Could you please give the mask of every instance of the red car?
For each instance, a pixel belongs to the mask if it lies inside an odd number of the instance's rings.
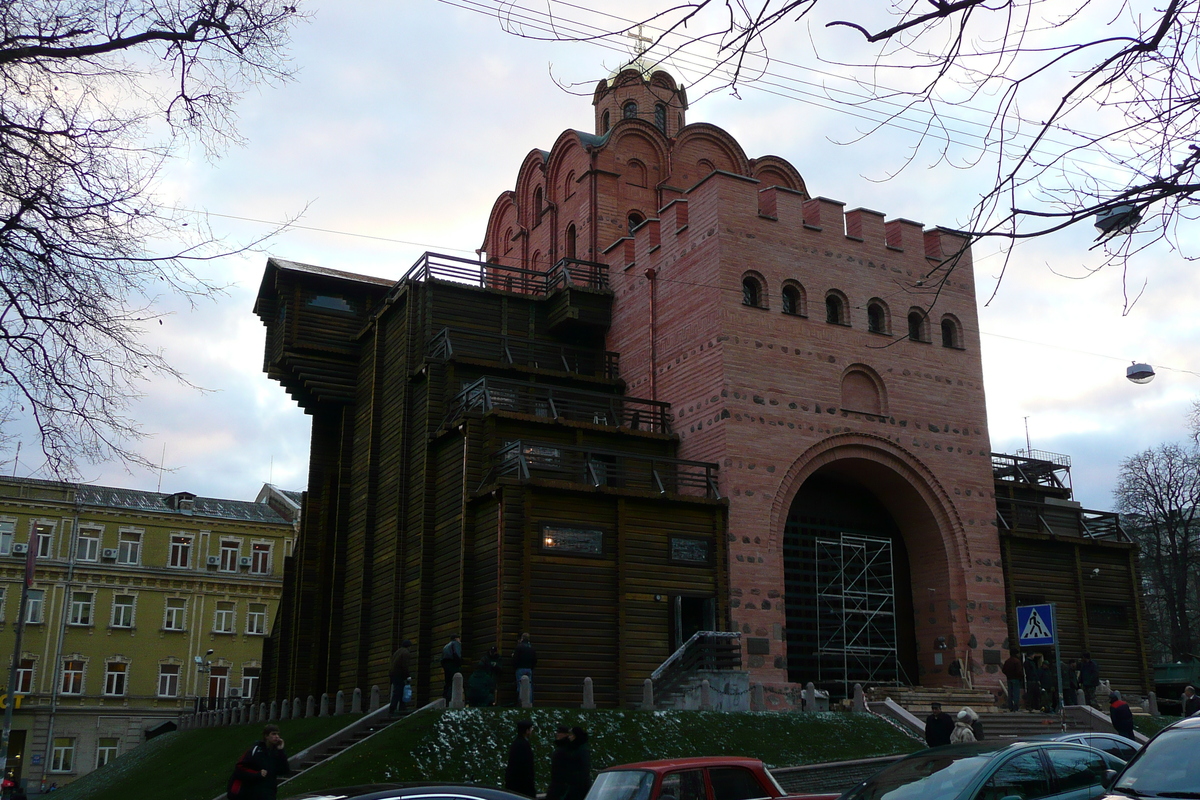
[[[787,795],[758,759],[738,757],[700,757],[635,763],[609,768],[599,773],[586,800],[834,800],[838,794]]]

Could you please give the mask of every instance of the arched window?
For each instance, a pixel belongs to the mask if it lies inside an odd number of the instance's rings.
[[[847,325],[848,324],[844,300],[837,294],[831,293],[826,296],[826,319],[829,324]]]
[[[667,110],[664,104],[659,103],[655,105],[655,125],[662,133],[666,134],[666,118]]]
[[[886,311],[882,303],[878,302],[871,302],[868,306],[867,310],[868,318],[868,331],[875,333],[887,334],[888,330],[887,317]]]
[[[743,305],[754,307],[762,307],[762,296],[761,287],[757,279],[751,276],[745,276],[742,281]]]
[[[628,230],[631,232],[645,221],[645,216],[637,211],[631,211],[628,215]]]
[[[684,126],[684,119],[681,111],[677,115],[677,126],[681,131]]]
[[[610,114],[609,110],[604,110],[602,117],[602,133],[607,133],[611,126],[610,119]]]
[[[942,319],[941,324],[942,347],[961,349],[962,344],[958,326],[955,320],[951,317],[947,316]]]
[[[533,218],[531,227],[536,226],[540,221],[543,208],[543,188],[539,186],[535,188],[533,196]]]
[[[638,107],[635,101],[629,100],[622,106],[623,118],[628,119],[634,119],[638,117]]]
[[[576,259],[576,248],[577,232],[575,224],[573,223],[567,226],[565,234],[565,250],[566,258],[571,259]]]
[[[540,251],[535,251],[532,255],[529,268],[533,270],[540,270],[544,268],[542,264],[542,256]]]
[[[926,319],[926,315],[921,310],[915,309],[908,314],[908,336],[911,341],[928,342]]]
[[[787,286],[782,289],[781,298],[782,310],[784,314],[795,315],[800,315],[800,298],[798,289],[793,286]]]
[[[564,187],[564,197],[570,198],[575,193],[576,185],[576,173],[573,171],[569,171],[566,177]]]

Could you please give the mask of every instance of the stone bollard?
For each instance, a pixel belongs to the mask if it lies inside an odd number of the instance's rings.
[[[643,689],[642,710],[654,710],[655,706],[654,702],[653,681],[648,678],[644,680]]]
[[[700,709],[706,711],[713,709],[711,683],[706,679],[701,682],[700,691]]]
[[[377,685],[373,685],[370,690],[369,712],[374,712],[380,708],[380,690]]]
[[[461,709],[465,707],[463,674],[458,672],[453,675],[450,709]]]
[[[1148,700],[1149,712],[1152,716],[1156,717],[1161,716],[1158,706],[1158,704],[1156,692],[1151,691],[1149,694]]]
[[[522,675],[519,687],[519,700],[521,708],[532,708],[532,684],[530,675]]]
[[[321,694],[319,708],[319,717],[327,717],[330,715],[329,700],[329,696],[327,692]]]
[[[813,682],[808,682],[805,687],[804,692],[804,712],[816,712],[816,697],[815,686]]]
[[[303,713],[301,703],[301,698],[295,697],[292,702],[291,711],[292,719],[299,719],[303,718]]]
[[[245,724],[246,720],[244,720],[245,708],[244,706],[238,706],[234,711],[234,725],[240,725]]]
[[[344,690],[338,690],[335,696],[334,713],[335,716],[340,716],[346,714],[345,703],[345,695]]]
[[[313,695],[308,695],[305,706],[305,717],[310,718],[314,717],[316,712],[316,700]]]
[[[761,683],[757,682],[752,686],[751,701],[751,711],[766,711],[765,690]]]
[[[357,687],[353,691],[352,695],[351,712],[353,714],[362,714],[362,692],[361,688]]]
[[[268,721],[273,722],[281,719],[279,711],[279,706],[278,701],[272,700],[269,707],[269,712]]]
[[[248,723],[253,724],[259,722],[259,704],[250,704],[248,712]]]
[[[1076,689],[1076,705],[1082,706],[1086,705],[1086,697],[1083,689]]]
[[[582,709],[595,709],[594,693],[593,680],[589,677],[585,677],[583,685],[583,696]]]
[[[267,722],[268,705],[265,701],[260,703],[258,709],[258,722]]]
[[[281,721],[288,720],[291,718],[292,704],[290,700],[283,700],[279,717]]]
[[[857,683],[854,685],[853,702],[853,710],[856,712],[863,712],[867,711],[864,692],[861,684]]]

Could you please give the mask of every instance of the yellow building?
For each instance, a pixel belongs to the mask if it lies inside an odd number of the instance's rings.
[[[281,593],[284,558],[290,555],[299,520],[299,495],[264,486],[255,502],[226,500],[27,479],[0,478],[0,659],[7,684],[29,547],[34,549],[34,580],[30,588],[16,682],[17,697],[8,771],[30,787],[67,784],[169,727],[181,712],[253,699],[260,678],[263,641],[269,632]]]

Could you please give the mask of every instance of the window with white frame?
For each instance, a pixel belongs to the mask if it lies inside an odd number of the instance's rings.
[[[75,749],[75,739],[71,737],[57,737],[53,739],[50,768],[51,773],[69,773],[73,771],[73,764]]]
[[[21,659],[18,666],[16,681],[17,689],[17,693],[26,694],[32,692],[32,683],[34,668],[34,659]]]
[[[135,595],[114,595],[113,599],[112,616],[111,626],[115,628],[132,628],[134,620]]]
[[[26,605],[26,616],[25,620],[26,624],[39,624],[43,622],[44,616],[44,590],[36,589],[28,590]]]
[[[261,635],[266,635],[266,604],[249,603],[248,608],[246,631],[247,634]]]
[[[54,525],[51,523],[36,523],[34,527],[33,536],[33,540],[36,547],[36,557],[40,559],[45,559],[53,557],[53,539]]]
[[[244,667],[242,671],[242,697],[247,700],[253,700],[261,674],[261,668],[257,667]]]
[[[123,696],[126,690],[127,664],[123,662],[106,662],[104,694],[108,696]]]
[[[13,539],[16,524],[15,520],[0,520],[0,555],[7,555],[11,554]]]
[[[240,542],[236,540],[222,540],[220,544],[220,570],[223,571],[233,572],[237,570],[240,550]]]
[[[160,664],[158,682],[158,696],[166,698],[179,696],[179,689],[180,666],[175,664]]]
[[[95,769],[98,769],[105,766],[118,755],[119,739],[115,737],[100,737],[98,740]]]
[[[128,565],[138,565],[140,561],[140,554],[142,539],[142,534],[138,531],[121,531],[119,535],[117,563]]]
[[[166,603],[164,622],[163,629],[181,631],[185,629],[186,610],[187,602],[185,598],[167,598]]]
[[[72,591],[69,620],[71,625],[82,626],[92,626],[93,604],[93,593],[85,591]]]
[[[80,528],[77,541],[76,552],[76,560],[81,561],[88,561],[93,562],[99,560],[101,531],[93,528]]]
[[[180,535],[172,535],[170,548],[169,565],[174,568],[186,568],[190,567],[190,556],[192,548],[192,537]]]
[[[236,611],[236,604],[231,601],[218,601],[216,607],[213,631],[216,633],[234,633],[234,619]]]
[[[62,678],[60,693],[66,695],[79,695],[83,694],[84,660],[68,658],[63,660]]]
[[[270,573],[271,563],[271,544],[259,542],[252,545],[252,559],[250,573],[258,575],[265,575]]]

